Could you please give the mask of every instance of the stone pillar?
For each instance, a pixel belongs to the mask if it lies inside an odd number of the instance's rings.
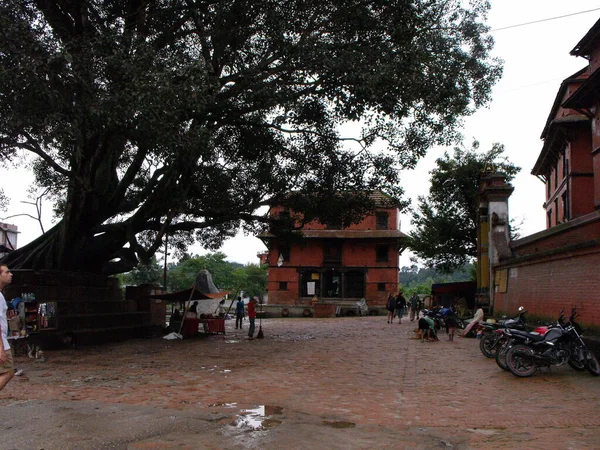
[[[494,265],[503,260],[511,257],[508,200],[514,189],[506,180],[505,175],[500,173],[489,172],[482,174],[480,193],[478,231],[478,278],[477,301],[487,306],[488,312],[493,314],[494,304],[494,293],[498,287],[495,283]]]

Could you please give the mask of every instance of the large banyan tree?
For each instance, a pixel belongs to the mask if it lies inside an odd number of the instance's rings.
[[[0,4],[0,155],[4,163],[32,165],[38,187],[50,193],[58,220],[55,226],[36,240],[4,258],[13,267],[87,271],[109,274],[127,271],[156,252],[168,240],[183,249],[194,241],[214,249],[244,226],[250,232],[269,225],[260,207],[277,201],[305,214],[306,220],[353,222],[370,207],[368,193],[380,189],[403,206],[398,169],[411,168],[430,146],[456,141],[462,118],[489,100],[491,88],[501,74],[501,63],[488,55],[493,44],[485,24],[488,1],[432,0],[3,0]]]

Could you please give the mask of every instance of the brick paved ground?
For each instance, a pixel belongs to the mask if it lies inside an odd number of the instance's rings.
[[[324,319],[264,319],[265,339],[249,341],[227,321],[227,334],[181,341],[141,340],[78,349],[47,352],[45,363],[17,357],[17,365],[25,370],[28,379],[15,378],[0,395],[0,448],[5,450],[58,449],[434,449],[600,449],[600,379],[564,366],[520,380],[480,354],[477,340],[461,339],[451,342],[424,343],[411,339],[413,323],[387,325],[384,317]]]

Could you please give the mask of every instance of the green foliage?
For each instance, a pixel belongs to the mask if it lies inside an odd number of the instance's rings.
[[[248,265],[235,269],[233,275],[235,281],[234,288],[235,291],[243,291],[245,296],[253,297],[257,295],[260,299],[266,293],[267,281],[267,267],[256,264],[248,264]]]
[[[221,252],[216,252],[200,256],[186,257],[177,265],[168,270],[168,288],[170,292],[191,288],[196,276],[200,270],[206,269],[211,273],[214,284],[221,290],[231,290],[235,293],[243,290],[245,295],[261,297],[266,292],[267,280],[267,267],[254,264],[243,265],[225,260],[225,254]]]
[[[236,263],[232,263],[225,260],[226,256],[223,252],[215,252],[200,256],[186,257],[177,265],[168,271],[167,277],[168,291],[176,291],[191,288],[197,275],[201,270],[206,269],[210,272],[215,286],[221,290],[234,289],[233,274],[234,270],[243,265]]]
[[[392,1],[334,0],[247,0],[146,2],[135,0],[40,2],[3,0],[0,9],[0,162],[22,151],[32,156],[36,184],[53,198],[59,222],[41,238],[9,255],[11,267],[74,270],[112,274],[126,272],[167,244],[182,255],[194,241],[214,250],[241,228],[253,234],[265,229],[270,219],[256,212],[262,206],[285,202],[294,210],[329,220],[328,211],[345,211],[344,222],[354,222],[365,211],[363,202],[353,202],[357,192],[384,191],[403,206],[398,170],[414,166],[432,145],[455,143],[462,118],[489,101],[491,88],[501,75],[501,62],[488,56],[493,44],[484,21],[489,7],[488,0],[439,0]],[[340,135],[340,123],[355,122],[350,135]],[[297,200],[312,198],[308,205]],[[339,192],[356,194],[337,197]]]
[[[431,171],[429,196],[419,197],[417,207],[412,216],[412,222],[414,229],[410,234],[409,248],[419,260],[423,261],[427,266],[443,273],[449,273],[476,258],[477,244],[478,196],[480,188],[480,178],[486,167],[492,166],[494,171],[504,173],[509,183],[521,169],[514,165],[503,155],[504,147],[500,144],[494,144],[491,149],[485,152],[478,151],[478,143],[474,142],[471,149],[455,148],[452,157],[446,152],[443,157],[436,161],[437,167]]]
[[[401,290],[405,296],[409,296],[415,292],[418,294],[431,294],[431,285],[441,283],[449,283],[467,281],[474,281],[476,278],[476,269],[474,264],[467,264],[451,273],[441,273],[431,268],[420,268],[415,265],[409,266],[403,266],[400,271]]]

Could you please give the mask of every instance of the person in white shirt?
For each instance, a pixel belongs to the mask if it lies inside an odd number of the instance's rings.
[[[484,317],[484,312],[482,308],[481,304],[477,304],[478,309],[477,310],[472,321],[469,323],[460,336],[464,337],[468,336],[467,335],[472,329],[475,326],[479,323],[483,321]]]
[[[5,298],[1,292],[4,288],[6,286],[12,282],[12,274],[6,265],[0,265],[0,333],[1,337],[0,354],[0,391],[4,388],[9,381],[14,377],[14,369],[12,356],[10,346],[8,342],[8,330],[7,311],[8,309]]]

